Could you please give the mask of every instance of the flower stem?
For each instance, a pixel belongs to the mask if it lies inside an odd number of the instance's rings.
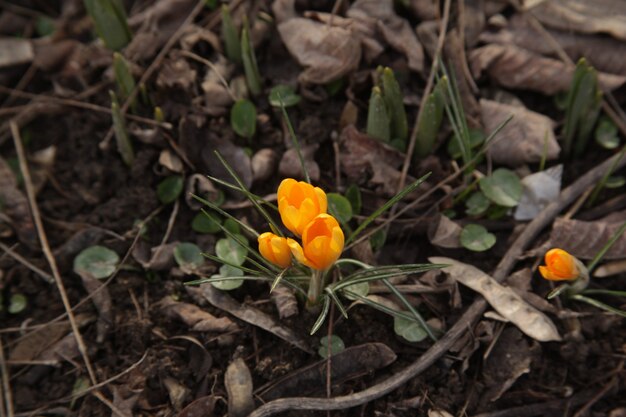
[[[319,301],[322,289],[323,283],[323,271],[314,270],[309,285],[307,297],[307,307],[313,307],[317,305]]]

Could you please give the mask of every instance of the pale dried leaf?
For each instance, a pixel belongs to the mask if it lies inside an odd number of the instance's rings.
[[[350,31],[339,27],[327,25],[303,18],[292,18],[278,25],[278,30],[285,45],[291,54],[299,64],[307,68],[299,76],[300,82],[316,84],[325,84],[350,73],[357,69],[361,56],[361,46],[359,41]]]
[[[597,35],[590,35],[554,30],[547,31],[574,62],[584,56],[594,68],[608,73],[626,75],[626,61],[620,58],[626,54],[626,43],[609,37]],[[513,44],[521,48],[544,55],[557,56],[550,42],[532,27],[524,17],[516,14],[510,20],[506,28],[497,32],[483,32],[479,38],[486,43]]]
[[[294,290],[289,287],[283,285],[279,285],[271,292],[271,297],[274,302],[279,314],[279,317],[282,319],[288,318],[297,315],[299,312],[298,307],[298,303],[294,293]]]
[[[33,60],[35,56],[32,41],[28,39],[12,38],[0,38],[0,68],[29,63]]]
[[[462,227],[444,215],[439,215],[438,219],[430,224],[428,231],[428,236],[430,243],[436,246],[444,248],[459,248],[462,246],[460,242],[460,236],[462,229]]]
[[[214,417],[214,408],[217,401],[217,397],[213,395],[209,395],[207,396],[201,397],[195,400],[186,406],[176,417]]]
[[[268,180],[273,175],[276,170],[278,162],[278,156],[275,150],[271,148],[263,148],[256,152],[251,159],[251,165],[254,181],[258,183]]]
[[[290,329],[284,326],[268,315],[261,311],[251,306],[241,304],[228,295],[209,284],[202,284],[200,287],[204,296],[212,305],[229,313],[243,321],[261,328],[292,344],[302,350],[308,353],[313,353],[312,350],[304,340]]]
[[[506,87],[532,90],[548,95],[553,95],[558,92],[568,91],[570,86],[575,66],[568,65],[556,59],[544,57],[533,52],[510,45],[491,44],[474,50],[469,54],[470,65],[475,78],[479,77],[484,70],[492,79],[501,85]],[[614,90],[626,82],[626,77],[603,73],[599,73],[598,78],[601,88],[606,91]]]
[[[196,80],[197,76],[196,70],[192,69],[188,62],[180,57],[175,56],[164,61],[160,68],[161,68],[156,81],[157,86],[171,88],[179,88],[189,93]]]
[[[174,248],[178,245],[178,241],[162,245],[151,247],[149,243],[140,239],[132,250],[132,257],[145,269],[155,271],[161,271],[168,270],[173,267],[175,263],[173,255]]]
[[[185,201],[190,208],[194,210],[199,210],[206,207],[205,205],[194,198],[193,195],[195,195],[210,201],[215,201],[219,198],[220,192],[218,188],[216,188],[212,181],[204,175],[200,174],[193,174],[187,178],[185,185]]]
[[[592,259],[615,234],[622,225],[623,221],[597,221],[589,222],[578,220],[561,218],[557,218],[554,223],[550,236],[550,245],[553,247],[558,247],[563,249],[580,259]],[[615,243],[609,251],[603,257],[604,260],[614,260],[626,258],[626,231]]]
[[[107,287],[104,282],[95,278],[92,274],[84,270],[77,270],[76,272],[80,275],[84,288],[91,295],[91,300],[98,311],[97,330],[97,342],[102,343],[110,332],[114,322],[111,297]]]
[[[175,379],[170,377],[163,378],[163,384],[167,389],[170,402],[175,410],[180,410],[186,399],[189,395],[191,393],[190,389],[183,385]]]
[[[514,324],[527,335],[539,341],[545,342],[550,341],[560,341],[561,338],[553,322],[545,315],[527,303],[509,287],[504,287],[487,274],[472,265],[462,263],[450,258],[440,257],[430,257],[429,261],[434,263],[451,265],[441,269],[459,282],[480,293],[498,313]]]
[[[183,164],[181,159],[174,153],[170,149],[165,149],[160,152],[158,163],[162,166],[171,172],[176,173],[183,173]]]
[[[563,165],[557,165],[546,170],[531,174],[522,179],[523,193],[514,213],[515,220],[530,220],[535,218],[546,206],[554,201],[558,198],[561,187],[561,180],[563,169]]]
[[[228,396],[228,417],[244,417],[254,410],[255,406],[252,394],[253,388],[252,376],[247,366],[242,358],[238,358],[229,364],[224,377],[224,383]]]
[[[529,10],[539,21],[551,27],[566,31],[584,33],[595,33],[608,34],[618,39],[626,41],[626,2],[619,0],[550,0],[541,3]]]
[[[123,413],[123,416],[120,416],[119,413],[112,410],[111,413],[111,417],[131,417],[134,415],[133,411],[139,398],[140,398],[140,394],[129,392],[131,390],[116,386],[112,386],[113,398],[113,404],[117,410]]]
[[[188,303],[178,302],[167,296],[159,302],[160,309],[166,316],[180,320],[195,331],[208,332],[230,332],[238,329],[238,327],[233,321],[226,317],[218,318],[196,306]]]
[[[284,153],[279,164],[279,173],[281,177],[300,179],[304,180],[304,175],[299,157],[295,148],[291,148]],[[320,176],[320,168],[314,158],[315,153],[319,147],[318,143],[304,146],[301,150],[303,160],[311,180],[315,182],[319,180]]]
[[[2,203],[2,212],[11,219],[12,225],[19,240],[31,249],[39,249],[38,239],[34,224],[31,215],[27,199],[17,185],[17,181],[9,165],[0,156],[0,200]]]
[[[547,161],[557,159],[560,152],[560,148],[555,137],[553,130],[555,124],[550,118],[522,107],[518,107],[489,100],[481,99],[480,104],[482,120],[487,132],[492,132],[512,114],[513,118],[500,130],[487,151],[495,163],[515,167],[523,164],[539,162],[545,152]]]

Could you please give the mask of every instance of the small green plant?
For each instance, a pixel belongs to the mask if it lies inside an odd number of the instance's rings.
[[[179,175],[171,175],[162,180],[157,187],[157,196],[161,203],[166,204],[170,204],[177,200],[181,194],[183,190],[184,184],[183,177]]]
[[[225,52],[229,60],[239,64],[242,62],[242,52],[240,39],[237,28],[236,28],[232,19],[228,5],[224,4],[221,8],[222,25],[221,29]]]
[[[295,93],[294,88],[290,86],[281,84],[276,86],[272,88],[268,96],[268,100],[271,106],[276,107],[281,107],[281,101],[285,108],[297,105],[301,101],[301,97]]]
[[[261,78],[257,63],[253,46],[249,34],[250,30],[247,18],[244,17],[244,23],[241,35],[241,55],[247,84],[250,92],[255,96],[259,95],[262,90]]]
[[[128,26],[126,14],[123,5],[122,0],[84,0],[85,7],[88,13],[93,20],[95,29],[98,35],[110,50],[118,51],[127,45],[132,40],[132,34]]]
[[[574,156],[579,156],[583,153],[585,149],[599,115],[601,107],[602,93],[598,85],[598,80],[597,71],[586,62],[585,58],[581,58],[577,64],[567,98],[565,121],[563,128],[564,143],[563,150],[565,155],[569,157]]]
[[[103,279],[112,275],[120,261],[119,255],[115,252],[103,246],[96,245],[87,248],[82,251],[74,258],[73,269],[79,276],[83,273],[87,273],[94,278],[99,279]]]
[[[403,102],[403,96],[398,83],[392,70],[387,67],[379,67],[377,70],[377,82],[372,91],[369,103],[367,123],[367,134],[390,144],[400,150],[405,151],[408,134],[408,125],[406,113]]]
[[[326,359],[330,356],[333,356],[345,350],[345,345],[343,341],[338,335],[333,335],[329,337],[325,336],[320,339],[320,346],[318,350],[318,354],[323,358]]]
[[[129,67],[128,63],[120,53],[114,51],[113,58],[113,65],[116,85],[119,98],[123,101],[127,99],[135,88],[136,84]],[[137,104],[136,99],[133,99],[130,106],[133,113],[137,113]]]
[[[427,98],[424,109],[417,128],[417,133],[414,154],[415,159],[423,158],[432,152],[434,145],[442,123],[445,105],[447,86],[448,80],[444,75],[437,83],[434,88],[432,93]]]
[[[231,109],[230,118],[231,126],[237,135],[250,139],[255,135],[256,129],[256,107],[250,100],[244,99],[240,99],[235,103]]]
[[[460,236],[460,242],[464,248],[476,252],[486,251],[495,245],[496,241],[495,235],[489,233],[485,227],[477,224],[467,224],[462,230]]]
[[[390,120],[385,102],[380,87],[374,86],[372,90],[369,102],[368,110],[367,125],[366,130],[367,134],[384,142],[389,143],[391,138],[390,127]]]
[[[126,128],[125,120],[121,112],[119,102],[116,95],[113,91],[110,91],[111,103],[111,112],[114,132],[116,139],[117,148],[124,162],[129,166],[131,166],[134,160],[134,153],[131,141]]]

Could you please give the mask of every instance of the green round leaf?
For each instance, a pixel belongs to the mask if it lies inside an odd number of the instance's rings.
[[[468,224],[462,229],[460,236],[460,244],[467,249],[477,252],[488,250],[496,243],[496,236],[487,231],[487,229],[480,225],[472,224]]]
[[[330,347],[330,351],[331,357],[345,350],[345,345],[343,341],[340,337],[336,335],[332,335],[331,337],[325,336],[320,339],[320,347],[318,350],[319,355],[325,359],[328,357],[329,349]]]
[[[238,288],[243,284],[244,280],[235,279],[229,280],[211,282],[212,285],[217,288],[225,291],[232,290]],[[222,265],[219,270],[219,274],[214,275],[210,278],[227,277],[236,277],[244,275],[242,270],[228,265]]]
[[[281,99],[285,108],[296,105],[300,102],[301,98],[300,96],[296,94],[294,89],[290,86],[286,85],[277,85],[271,89],[268,99],[270,104],[275,107],[281,107]]]
[[[370,244],[374,252],[377,251],[382,248],[386,240],[386,235],[385,231],[382,228],[378,230],[370,237]]]
[[[191,226],[193,230],[199,233],[209,234],[213,234],[218,232],[222,229],[219,226],[221,221],[220,218],[213,214],[201,212],[196,215],[192,221]]]
[[[620,140],[618,136],[618,131],[617,127],[610,118],[604,116],[601,117],[595,130],[595,139],[598,144],[604,148],[610,150],[615,149],[619,146]]]
[[[173,175],[169,176],[160,182],[157,188],[157,195],[160,201],[164,204],[168,204],[173,202],[179,197],[182,192],[183,188],[183,176]]]
[[[241,232],[241,228],[239,224],[234,220],[231,218],[229,218],[224,221],[223,225],[225,229],[234,234],[240,234]]]
[[[196,245],[192,243],[184,242],[180,243],[175,247],[173,252],[174,258],[178,265],[185,268],[196,269],[200,267],[205,263],[205,259],[200,248]]]
[[[9,314],[18,314],[25,310],[27,304],[27,298],[22,294],[13,294],[10,299],[10,303],[8,309]]]
[[[117,253],[105,247],[95,245],[97,246],[92,246],[80,252],[74,259],[73,268],[76,273],[80,275],[81,272],[86,272],[97,279],[101,279],[109,277],[115,270],[120,259]]]
[[[241,265],[244,263],[246,256],[248,252],[247,248],[242,246],[236,241],[230,237],[228,237],[218,240],[215,248],[217,257],[225,261],[235,265]]]
[[[478,191],[471,195],[469,199],[465,202],[466,208],[466,213],[471,216],[477,216],[481,215],[486,212],[490,205],[490,201],[482,192]]]
[[[361,193],[359,187],[355,184],[351,184],[347,189],[345,193],[346,198],[348,199],[351,205],[353,214],[360,214],[362,206],[362,202]]]
[[[626,178],[623,176],[609,176],[605,184],[605,188],[610,189],[620,188],[624,186],[626,183]]]
[[[394,332],[405,339],[410,342],[418,342],[422,341],[428,337],[428,335],[426,331],[418,322],[411,320],[398,316],[394,316]]]
[[[509,207],[513,207],[517,205],[522,195],[523,187],[520,180],[514,172],[504,168],[501,168],[494,171],[491,176],[487,177],[481,178],[479,182],[480,188],[487,198],[500,206]]]
[[[230,118],[231,126],[237,135],[250,139],[255,134],[256,128],[256,108],[252,102],[246,99],[239,99],[231,109]]]
[[[337,193],[327,193],[328,211],[331,215],[335,217],[341,223],[345,223],[349,222],[352,217],[352,208],[350,203],[348,199],[341,195]]]

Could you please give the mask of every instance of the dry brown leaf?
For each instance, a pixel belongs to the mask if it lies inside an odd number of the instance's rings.
[[[626,61],[621,58],[626,54],[626,43],[609,37],[596,35],[589,35],[551,30],[547,31],[574,62],[584,56],[594,68],[608,73],[626,75]],[[543,55],[556,56],[554,49],[550,43],[528,23],[522,15],[514,15],[510,20],[507,28],[496,32],[483,32],[480,37],[481,41],[488,43],[511,44]]]
[[[433,263],[451,265],[441,269],[459,282],[480,293],[486,299],[496,312],[514,324],[527,335],[539,341],[545,342],[550,341],[560,341],[561,338],[554,324],[547,316],[528,304],[514,291],[509,287],[503,286],[488,275],[474,266],[460,262],[450,258],[440,257],[430,257],[429,261]]]
[[[430,224],[428,231],[428,236],[430,243],[436,246],[444,248],[459,248],[462,246],[460,242],[460,236],[462,229],[462,227],[444,215],[439,215],[438,219]]]
[[[254,410],[255,406],[252,394],[253,388],[252,376],[247,366],[242,358],[237,358],[228,365],[224,378],[224,384],[226,388],[228,396],[228,417],[244,417]]]
[[[188,92],[190,91],[196,80],[197,74],[196,70],[192,69],[188,62],[177,54],[171,54],[170,58],[164,61],[158,74],[156,82],[158,87],[165,88],[163,87],[181,89]]]
[[[290,329],[284,326],[268,315],[261,311],[251,306],[241,304],[232,298],[227,294],[217,289],[210,284],[202,284],[200,287],[204,296],[210,304],[233,315],[243,321],[261,328],[292,344],[302,350],[308,353],[314,353],[308,345],[304,339],[303,339]]]
[[[190,389],[183,385],[175,379],[170,377],[163,378],[163,384],[167,390],[170,402],[175,410],[180,410],[183,404],[190,393]]]
[[[78,41],[71,39],[64,39],[56,41],[51,41],[50,38],[44,38],[33,43],[35,56],[34,57],[33,64],[41,70],[50,72],[56,70],[60,67],[66,65],[70,57],[79,45]]]
[[[348,348],[343,351],[331,356],[330,363],[333,380],[348,380],[387,366],[396,360],[396,354],[388,347],[381,343],[369,343]],[[258,389],[256,394],[266,401],[282,398],[307,395],[323,390],[326,382],[327,361],[324,359],[286,375],[280,379]]]
[[[295,296],[294,290],[289,287],[282,285],[278,285],[271,293],[271,297],[278,311],[280,319],[284,319],[297,315],[299,313],[297,300]]]
[[[90,295],[92,301],[98,312],[97,329],[97,342],[102,343],[110,332],[113,325],[114,319],[112,309],[112,303],[110,294],[103,282],[97,279],[87,271],[81,270],[77,272],[81,278],[84,288]]]
[[[304,175],[298,154],[296,148],[291,148],[284,153],[279,164],[279,173],[281,177],[286,177],[304,180]],[[314,158],[315,153],[319,147],[319,145],[315,143],[302,147],[301,151],[305,166],[312,181],[317,182],[320,177],[320,168]]]
[[[178,241],[162,245],[151,247],[149,243],[140,239],[132,250],[132,257],[145,269],[155,271],[161,271],[168,270],[175,265],[173,254],[174,248],[178,245]]]
[[[13,38],[0,38],[0,68],[1,68],[29,63],[34,59],[35,55],[33,45],[31,40],[12,37]]]
[[[613,221],[597,221],[589,222],[571,219],[557,218],[554,223],[550,236],[550,246],[562,248],[578,258],[583,259],[592,259],[616,233],[623,223],[623,220]],[[615,243],[609,251],[604,256],[603,260],[613,260],[626,258],[626,231]]]
[[[214,408],[217,401],[217,397],[213,395],[209,395],[207,396],[201,397],[195,400],[189,404],[179,413],[177,417],[214,417]]]
[[[369,27],[376,27],[388,44],[398,51],[404,54],[407,58],[409,68],[417,72],[422,72],[424,68],[424,53],[415,33],[407,20],[398,16],[394,10],[394,2],[391,0],[357,0],[350,8],[347,13],[347,16]]]
[[[11,221],[15,232],[20,242],[32,249],[38,249],[39,245],[36,230],[32,219],[28,202],[22,191],[18,188],[17,181],[9,165],[0,156],[0,202],[2,202],[2,211]]]
[[[188,303],[178,302],[167,296],[159,302],[160,310],[169,317],[178,319],[182,321],[194,331],[209,332],[230,332],[238,329],[238,327],[233,321],[226,317],[218,318],[196,306]]]
[[[552,58],[547,58],[533,52],[510,45],[491,44],[474,50],[470,53],[470,65],[475,78],[479,77],[484,70],[493,80],[505,87],[533,90],[548,95],[553,95],[558,92],[567,91],[571,83],[574,67]],[[599,72],[598,77],[601,88],[606,91],[614,90],[626,82],[626,77]]]
[[[622,0],[551,0],[542,2],[529,10],[539,21],[553,28],[571,32],[608,34],[618,39],[626,41],[626,3]]]
[[[276,170],[278,162],[278,156],[275,150],[271,148],[263,148],[256,152],[251,159],[251,166],[253,174],[254,182],[259,183],[268,180],[273,175]]]
[[[492,132],[512,114],[513,117],[499,132],[487,151],[495,163],[502,164],[514,167],[527,163],[535,163],[540,161],[544,152],[547,160],[553,160],[559,158],[560,148],[553,131],[555,124],[550,118],[522,107],[518,107],[481,98],[480,103],[482,121],[487,132]]]
[[[300,82],[315,84],[326,84],[352,72],[357,69],[361,56],[361,46],[359,41],[350,30],[313,21],[309,19],[296,17],[285,21],[278,25],[278,31],[286,47],[299,64],[307,68],[299,76]]]

